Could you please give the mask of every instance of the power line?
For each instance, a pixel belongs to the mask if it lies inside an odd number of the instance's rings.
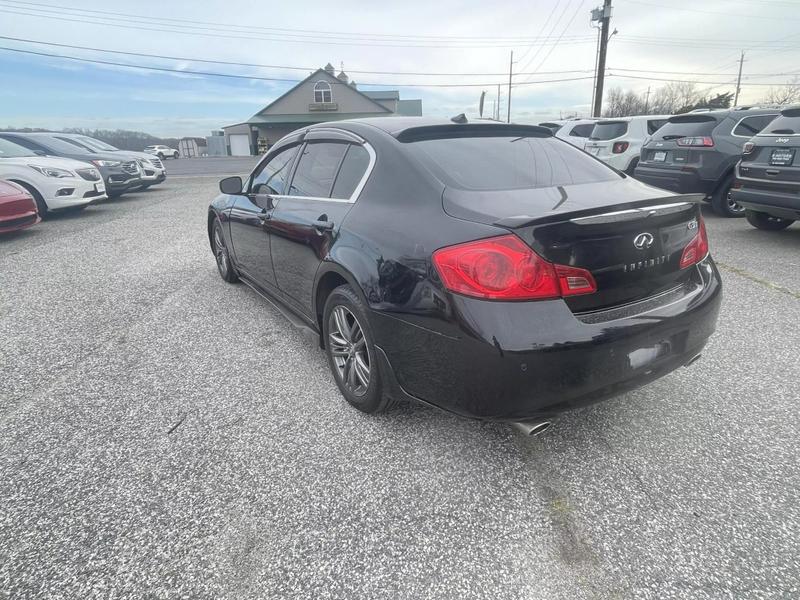
[[[567,31],[574,21],[579,11],[583,6],[586,0],[580,0],[577,5],[575,10],[572,16],[562,31],[560,36],[550,48],[548,52],[539,64],[537,68],[534,69],[534,72],[538,72],[539,69],[543,66],[563,37],[564,33]]]
[[[226,27],[263,31],[290,32],[286,35],[302,34],[331,35],[365,38],[404,39],[451,40],[486,40],[493,41],[498,40],[521,41],[536,39],[536,37],[526,36],[482,36],[408,35],[333,31],[306,29],[282,28],[202,21],[164,17],[159,15],[159,21],[166,21],[211,26],[215,29]],[[60,11],[66,10],[74,12],[102,14],[117,17],[132,17],[140,20],[147,19],[140,14],[135,14],[65,7],[56,5],[18,0],[0,0],[6,4],[18,4],[53,9]]]
[[[718,86],[735,84],[735,81],[731,83],[727,82],[717,82],[694,80],[671,79],[661,78],[626,75],[621,75],[610,73],[605,76],[626,79],[630,79],[652,81],[658,81],[678,83],[691,83],[713,85]],[[793,83],[755,83],[747,82],[747,85],[752,86],[771,86],[780,87],[797,85]]]
[[[140,57],[179,61],[229,65],[233,66],[267,68],[304,71],[314,71],[319,67],[304,67],[255,63],[246,63],[231,61],[183,57],[135,52],[104,49],[70,44],[64,44],[31,39],[6,36],[0,36],[0,39],[12,41],[37,44],[55,47]],[[507,73],[475,72],[471,73],[461,72],[420,72],[398,71],[375,71],[351,69],[347,68],[348,73],[353,74],[409,75],[420,76],[505,76]],[[541,72],[538,74],[555,74],[584,73],[591,72],[587,69],[580,70],[548,71]],[[533,72],[518,74],[534,74]]]
[[[150,66],[76,57],[0,46],[0,50],[19,53],[104,65],[151,71],[177,73],[185,75],[207,76],[237,79],[272,81],[281,82],[298,83],[303,80],[272,77],[200,71]],[[496,85],[497,82],[485,83],[464,83],[442,84],[418,83],[362,83],[362,85],[380,87],[456,88],[461,87],[486,87]],[[568,81],[578,81],[592,78],[587,76],[570,78],[532,81],[523,85],[532,85],[548,83],[558,83]],[[341,85],[348,85],[342,81]]]
[[[551,30],[545,35],[544,40],[549,40],[563,15],[566,11],[569,5],[569,0],[568,2],[552,26]],[[526,64],[520,69],[523,71],[533,64],[541,51],[542,46],[538,46],[535,53],[530,58]],[[542,32],[544,32],[551,18],[555,13],[562,0],[557,0],[552,9],[545,24],[542,29]]]
[[[81,15],[69,15],[82,18],[68,18],[62,12],[48,11],[40,9],[23,9],[30,11],[36,10],[40,12],[26,12],[0,7],[0,12],[11,14],[56,20],[60,22],[71,22],[132,30],[137,30],[207,37],[258,41],[339,46],[353,46],[411,48],[441,48],[445,49],[482,48],[504,48],[545,44],[545,40],[540,41],[529,39],[521,42],[489,41],[481,43],[470,43],[432,42],[418,43],[412,40],[408,41],[385,43],[381,40],[362,39],[346,37],[330,38],[294,39],[286,36],[291,34],[249,35],[241,35],[248,32],[225,32],[217,28],[194,27],[169,24],[157,27],[152,26],[152,20],[136,21],[128,19],[105,17],[85,17]],[[575,44],[591,42],[590,37],[583,39],[575,39],[570,41]],[[199,31],[195,29],[206,29],[210,31]]]

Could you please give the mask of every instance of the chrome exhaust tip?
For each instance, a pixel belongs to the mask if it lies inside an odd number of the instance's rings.
[[[550,428],[552,422],[545,420],[535,420],[537,421],[519,422],[511,422],[512,427],[526,436],[536,436],[540,435]]]
[[[682,366],[687,367],[688,367],[698,360],[702,357],[702,353],[698,353],[698,354],[694,356],[687,362]]]

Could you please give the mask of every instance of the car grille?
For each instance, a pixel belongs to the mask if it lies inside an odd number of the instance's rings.
[[[157,168],[159,169],[163,169],[163,163],[156,157],[154,157],[149,159],[152,164]]]
[[[79,176],[85,180],[92,181],[99,181],[101,178],[100,174],[97,170],[93,169],[79,169],[75,171]]]
[[[122,170],[130,174],[139,174],[139,169],[138,165],[136,161],[130,161],[122,163]]]

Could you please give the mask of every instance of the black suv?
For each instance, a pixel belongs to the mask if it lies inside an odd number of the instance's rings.
[[[735,176],[734,170],[742,151],[742,145],[772,122],[780,113],[779,109],[751,108],[742,108],[718,111],[696,112],[674,116],[644,144],[635,174],[636,178],[646,183],[662,188],[682,193],[704,193],[711,202],[715,212],[726,217],[744,217],[744,208],[735,202],[730,192],[734,184]]]
[[[745,215],[749,223],[760,229],[781,231],[800,218],[800,157],[798,151],[800,147],[800,107],[787,108],[761,133],[755,136],[744,145],[742,157],[736,172],[737,183],[732,192],[733,199],[745,209]]]

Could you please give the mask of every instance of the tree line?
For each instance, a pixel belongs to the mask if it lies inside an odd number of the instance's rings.
[[[700,89],[695,82],[672,82],[654,90],[640,93],[618,87],[609,89],[604,102],[603,117],[615,117],[654,114],[668,115],[685,113],[699,108],[718,109],[730,108],[734,98],[734,92],[725,92],[712,95],[706,90]],[[790,85],[769,88],[757,104],[778,105],[792,104],[800,102],[800,78],[795,78]]]

